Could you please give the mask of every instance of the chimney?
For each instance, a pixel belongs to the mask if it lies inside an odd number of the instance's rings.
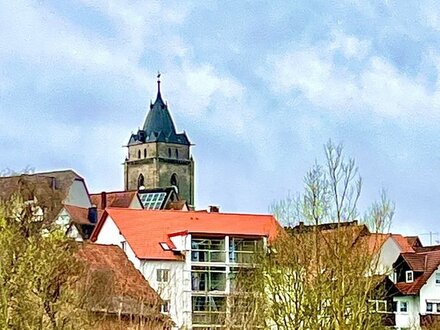
[[[97,207],[95,206],[93,206],[88,209],[88,219],[92,224],[96,224],[98,216]]]
[[[219,213],[220,210],[218,206],[214,206],[213,205],[209,206],[209,212],[212,213]]]
[[[107,205],[106,206],[107,202],[106,193],[107,192],[103,191],[101,193],[101,209],[105,209]]]

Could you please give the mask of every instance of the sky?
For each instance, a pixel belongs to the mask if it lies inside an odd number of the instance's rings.
[[[392,231],[407,234],[438,233],[440,217],[440,3],[436,1],[351,0],[245,1],[24,0],[0,0],[0,169],[19,170],[29,166],[38,171],[72,168],[83,176],[91,192],[123,189],[123,163],[130,134],[142,126],[150,101],[155,98],[157,70],[162,73],[161,93],[167,101],[178,131],[185,131],[193,144],[192,150],[196,163],[196,207],[219,205],[222,211],[266,213],[271,203],[303,190],[303,177],[315,161],[323,159],[323,145],[330,139],[344,145],[345,154],[356,159],[364,183],[360,205],[364,209],[385,189],[397,206]]]

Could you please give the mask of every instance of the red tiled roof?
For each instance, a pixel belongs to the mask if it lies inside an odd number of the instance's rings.
[[[90,271],[107,271],[113,275],[113,283],[114,287],[110,291],[117,296],[127,296],[142,301],[147,301],[151,303],[156,303],[160,302],[159,296],[144,278],[141,274],[128,259],[124,252],[117,246],[113,245],[87,244],[82,244],[78,252],[78,256],[87,266]]]
[[[401,236],[403,235],[397,234],[391,234],[391,236],[396,242],[404,253],[410,252],[414,252],[414,250],[406,237]]]
[[[136,197],[137,191],[120,191],[116,192],[105,192],[106,200],[106,207],[113,207],[128,208],[135,197]],[[90,195],[91,201],[98,209],[102,209],[103,204],[102,203],[102,193],[95,193]]]
[[[364,238],[367,240],[368,251],[371,253],[375,253],[378,252],[384,243],[390,236],[390,234],[374,233],[372,233]]]
[[[409,243],[406,238],[399,234],[383,233],[373,233],[368,236],[368,248],[371,253],[378,252],[387,239],[391,237],[399,247],[401,251],[401,253],[414,252],[414,250]]]
[[[88,218],[88,208],[84,208],[76,206],[68,205],[64,205],[64,207],[69,214],[71,218],[72,222],[76,223],[77,224],[90,224],[90,222]]]
[[[396,286],[402,294],[408,295],[412,295],[417,294],[438,267],[440,264],[440,250],[434,250],[430,251],[424,252],[407,253],[401,254],[402,258],[407,262],[411,269],[415,272],[422,272],[422,274],[417,276],[415,273],[415,279],[413,283],[400,282],[396,284]]]
[[[122,209],[108,208],[106,212],[101,220],[96,227],[91,238],[93,242],[96,239],[102,226],[109,216],[111,217],[134,252],[139,259],[150,259],[181,260],[181,256],[176,254],[171,251],[164,251],[158,243],[165,242],[171,245],[170,235],[178,233],[185,233],[211,235],[263,236],[267,236],[270,240],[275,237],[281,227],[272,215],[213,213],[197,212],[191,211],[185,212],[169,210],[150,210]]]
[[[422,244],[418,236],[405,236],[405,237],[409,244],[412,248],[417,248],[422,247]]]

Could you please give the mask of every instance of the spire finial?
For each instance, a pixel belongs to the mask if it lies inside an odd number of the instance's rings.
[[[158,96],[160,93],[160,82],[161,84],[160,78],[161,74],[160,71],[158,71],[157,76],[158,91]]]

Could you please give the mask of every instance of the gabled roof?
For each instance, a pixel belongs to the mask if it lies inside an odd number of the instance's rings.
[[[161,300],[159,296],[129,260],[125,254],[118,246],[85,243],[80,245],[79,251],[77,253],[81,261],[86,265],[91,277],[98,276],[98,284],[100,279],[108,279],[110,287],[104,289],[105,299],[99,301],[102,306],[93,306],[94,310],[105,309],[110,312],[119,311],[125,314],[141,313],[139,304],[134,303],[139,302],[153,306],[159,316]]]
[[[96,193],[90,194],[91,202],[99,209],[103,209],[106,207],[111,207],[128,208],[132,202],[137,196],[137,191],[115,191],[113,192],[108,192]],[[105,198],[104,204],[103,202],[103,198]]]
[[[405,236],[406,239],[412,248],[415,249],[421,247],[423,247],[423,245],[418,236]]]
[[[91,224],[91,223],[88,218],[89,214],[89,209],[76,206],[69,205],[65,205],[64,208],[68,213],[69,214],[72,221],[73,222],[77,224]]]
[[[0,198],[6,199],[15,192],[16,192],[25,185],[34,185],[34,191],[37,195],[46,187],[59,191],[63,199],[67,197],[70,187],[75,180],[79,180],[84,181],[84,179],[71,169],[65,170],[46,172],[42,172],[30,174],[22,174],[4,177],[0,177]]]
[[[114,221],[120,232],[134,252],[137,258],[144,259],[181,260],[181,256],[172,251],[165,251],[159,243],[164,242],[173,247],[170,237],[174,235],[184,235],[189,234],[210,236],[221,235],[230,235],[260,237],[265,236],[272,240],[281,228],[272,215],[237,214],[227,213],[214,213],[189,211],[187,212],[167,210],[141,210],[108,208],[92,234],[92,241],[96,240],[102,227],[109,217]]]
[[[36,199],[40,207],[48,209],[48,216],[52,221],[55,216],[59,214],[68,195],[72,184],[76,181],[81,181],[85,184],[84,179],[71,169],[65,170],[46,172],[42,172],[30,174],[23,174],[5,177],[0,177],[0,199],[8,200],[15,192],[25,199]]]
[[[420,290],[425,284],[439,266],[440,264],[440,250],[435,250],[423,252],[405,253],[401,254],[400,258],[404,260],[410,268],[412,270],[415,272],[422,273],[420,275],[416,274],[415,277],[414,282],[411,283],[401,282],[396,283],[396,287],[397,287],[401,294],[407,295],[411,295],[418,294]],[[395,263],[399,263],[399,260]]]
[[[82,239],[85,240],[89,239],[92,232],[97,222],[93,223],[89,220],[89,209],[76,206],[68,205],[64,205],[64,208],[69,215],[71,220],[70,226],[67,231],[69,232],[72,226],[76,228]],[[98,215],[96,213],[96,218]]]
[[[414,252],[414,250],[409,243],[406,238],[399,234],[385,233],[372,233],[367,237],[368,243],[368,248],[371,253],[378,252],[386,241],[391,237],[400,249],[401,253]]]

